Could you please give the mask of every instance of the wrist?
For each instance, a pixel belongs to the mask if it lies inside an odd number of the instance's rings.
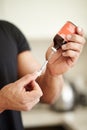
[[[55,87],[57,83],[57,87],[59,83],[59,86],[63,86],[64,82],[63,75],[57,75],[59,74],[55,75],[52,75],[49,71],[47,68],[44,74],[44,80],[47,84],[51,83],[51,84],[55,84],[55,85]],[[54,85],[53,85],[53,86],[54,86]]]
[[[47,67],[45,72],[45,76],[46,75],[51,78],[56,78],[54,79],[58,78],[56,79],[60,78],[63,78],[63,75],[61,74],[57,75],[59,74],[54,73],[47,68],[49,67]]]

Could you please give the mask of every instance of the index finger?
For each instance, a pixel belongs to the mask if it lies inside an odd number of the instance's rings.
[[[16,81],[15,83],[19,84],[21,86],[25,86],[31,82],[32,81],[36,79],[38,75],[37,74],[35,71],[34,73],[25,75],[25,76]]]

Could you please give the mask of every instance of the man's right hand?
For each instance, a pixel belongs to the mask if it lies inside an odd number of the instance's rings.
[[[3,87],[0,91],[0,112],[4,111],[5,110],[18,110],[18,111],[22,110],[27,111],[32,109],[32,107],[33,107],[40,101],[40,97],[43,95],[41,90],[39,86],[36,82],[35,79],[37,78],[37,74],[33,73],[35,74],[29,74],[20,79],[13,83],[11,83]]]

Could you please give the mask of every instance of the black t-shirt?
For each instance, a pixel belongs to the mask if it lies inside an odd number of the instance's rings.
[[[26,39],[19,29],[14,25],[13,24],[6,21],[2,21],[1,19],[0,24],[0,89],[7,84],[15,81],[18,79],[17,66],[17,55],[22,52],[28,50],[30,50],[30,48],[28,44]],[[21,117],[21,115],[19,111],[6,110],[5,112],[4,110],[4,112],[0,114],[0,130],[23,130],[22,122]]]

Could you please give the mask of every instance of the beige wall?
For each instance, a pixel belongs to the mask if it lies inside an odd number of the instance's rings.
[[[48,37],[46,38],[53,36],[64,23],[68,20],[70,20],[76,24],[83,27],[86,31],[87,29],[87,25],[86,27],[87,21],[87,0],[0,0],[0,18],[9,20],[17,24],[29,38],[36,38],[43,37],[41,38]]]

